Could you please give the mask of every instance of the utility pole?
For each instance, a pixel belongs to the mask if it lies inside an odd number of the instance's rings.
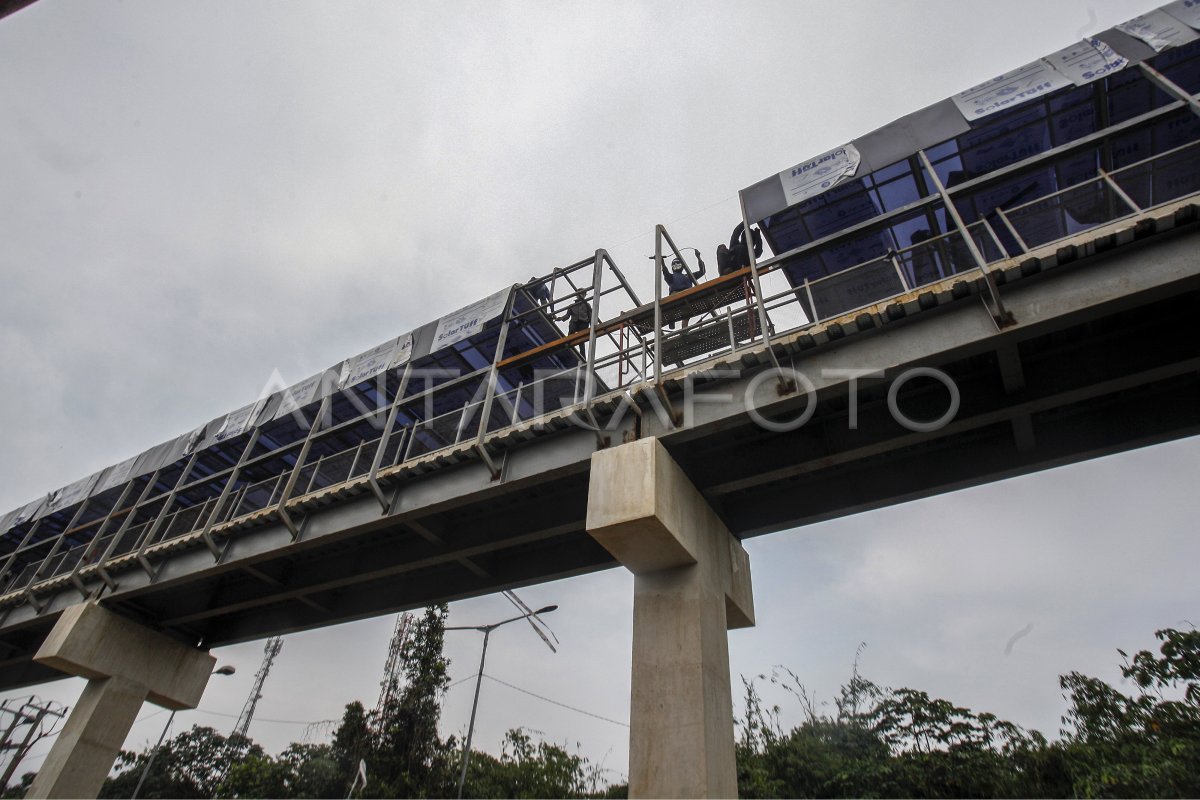
[[[248,739],[248,730],[254,715],[258,701],[262,696],[262,690],[272,665],[282,646],[283,642],[282,637],[275,636],[267,640],[264,650],[264,659],[255,677],[255,681],[249,696],[238,719],[230,738],[240,736]]]
[[[42,701],[34,695],[18,701],[6,700],[0,705],[0,715],[12,713],[13,719],[5,729],[3,739],[0,743],[0,752],[12,752],[11,758],[0,780],[0,790],[6,788],[21,762],[36,742],[57,732],[54,730],[55,722],[65,717],[69,709],[54,701]],[[27,726],[23,738],[19,744],[14,743],[14,737],[21,726]],[[45,723],[48,717],[50,721],[48,729]]]

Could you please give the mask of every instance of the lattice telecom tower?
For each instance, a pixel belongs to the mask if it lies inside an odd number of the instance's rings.
[[[382,713],[398,696],[403,678],[402,674],[403,666],[401,659],[401,653],[405,643],[409,637],[414,618],[411,613],[406,612],[398,615],[391,639],[383,677],[380,684],[381,688],[376,707],[377,712]]]
[[[271,667],[283,644],[282,636],[269,638],[265,646],[263,662],[255,676],[255,682],[236,724],[233,732],[234,736],[247,737],[247,732],[253,718],[258,700],[262,697],[262,690]]]

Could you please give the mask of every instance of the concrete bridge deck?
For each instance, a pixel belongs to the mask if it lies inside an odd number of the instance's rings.
[[[984,301],[984,279],[967,274],[776,340],[771,344],[781,365],[801,372],[800,391],[782,395],[762,346],[665,374],[661,393],[647,382],[597,398],[592,410],[605,428],[597,433],[567,419],[579,406],[487,436],[486,445],[501,467],[499,479],[469,446],[440,451],[379,472],[389,507],[384,511],[364,478],[291,501],[288,508],[300,523],[298,540],[271,508],[212,531],[227,548],[218,563],[197,534],[165,541],[147,553],[157,567],[154,578],[131,557],[111,567],[116,589],[100,592],[100,604],[181,640],[209,647],[312,628],[612,567],[617,563],[584,530],[590,459],[597,448],[641,437],[657,436],[736,536],[750,537],[1200,432],[1200,208],[1192,198],[991,268],[1014,323],[1000,330]],[[56,677],[30,658],[62,611],[83,598],[66,575],[0,599],[0,689]],[[912,367],[935,367],[954,381],[961,404],[951,422],[935,431],[910,431],[889,408],[889,389]],[[947,411],[951,393],[939,382],[919,377],[896,386],[895,403],[910,420],[933,420]],[[788,431],[767,430],[750,413],[786,423],[806,411],[805,377],[811,383],[816,406],[806,424]],[[864,371],[882,371],[882,378],[849,378]]]

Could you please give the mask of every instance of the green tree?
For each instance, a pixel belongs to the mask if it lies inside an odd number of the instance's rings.
[[[1130,659],[1124,651],[1119,651],[1125,662],[1120,672],[1137,687],[1137,695],[1128,696],[1102,681],[1074,672],[1059,678],[1071,706],[1064,718],[1066,753],[1076,795],[1086,797],[1200,797],[1200,632],[1163,629],[1154,634],[1161,643],[1158,654],[1143,649]]]
[[[216,796],[220,782],[231,765],[242,763],[248,759],[260,759],[264,757],[263,749],[245,737],[235,736],[228,739],[209,727],[195,726],[162,743],[139,796],[147,798],[208,798]],[[117,760],[117,773],[105,782],[99,797],[130,797],[152,753],[153,749],[143,753],[121,752]]]
[[[404,678],[403,688],[388,706],[376,710],[378,731],[369,763],[376,777],[367,792],[373,796],[424,797],[445,793],[448,770],[446,747],[437,734],[442,702],[449,680],[449,662],[443,654],[444,630],[449,608],[445,604],[427,608],[421,618],[416,621],[400,652]]]
[[[1122,673],[1137,689],[1129,696],[1100,680],[1074,672],[1059,679],[1070,704],[1060,742],[1049,743],[1041,734],[912,689],[882,689],[859,675],[856,664],[851,679],[834,701],[835,713],[823,713],[791,672],[771,677],[800,700],[805,720],[787,733],[779,723],[779,707],[765,708],[754,682],[746,681],[746,701],[737,748],[739,785],[742,796],[860,797],[1200,797],[1200,632],[1168,629],[1155,633],[1161,643],[1157,653],[1144,650],[1130,658],[1122,651]]]
[[[746,682],[746,708],[738,750],[740,793],[746,797],[1003,797],[1036,796],[1033,765],[1023,762],[1024,754],[1046,748],[1045,738],[988,714],[979,714],[916,690],[881,688],[858,674],[857,658],[854,671],[834,701],[835,713],[823,713],[792,672],[786,671],[787,679],[772,675],[772,682],[782,686],[800,700],[805,720],[787,733],[779,723],[779,708],[765,709],[753,682]]]
[[[285,782],[287,786],[287,796],[298,798],[340,797],[338,790],[336,762],[333,757],[332,746],[328,744],[306,744],[292,743],[277,759],[285,765]]]
[[[464,796],[484,798],[572,798],[594,796],[600,792],[600,771],[590,767],[588,761],[580,755],[569,753],[564,747],[542,741],[534,742],[530,735],[520,729],[513,729],[506,733],[500,758],[484,753],[473,753],[468,778],[464,787]]]
[[[402,684],[384,707],[368,712],[359,701],[348,703],[330,744],[293,744],[274,758],[245,737],[224,738],[210,728],[195,727],[163,744],[140,794],[145,797],[198,797],[287,798],[344,797],[350,789],[362,760],[367,766],[368,784],[358,792],[363,797],[446,797],[456,791],[462,752],[454,736],[444,741],[438,735],[441,708],[448,682],[448,662],[442,653],[447,606],[430,606],[415,624],[401,652]],[[538,741],[519,729],[508,732],[499,757],[473,751],[471,777],[466,786],[467,795],[486,797],[542,797],[625,796],[627,787],[605,787],[600,769],[560,745]],[[105,783],[103,797],[129,797],[152,753],[121,753],[118,772]]]
[[[328,744],[313,745],[293,743],[276,758],[265,756],[252,756],[232,767],[221,787],[221,795],[245,798],[320,798],[344,796],[340,782],[332,746]]]
[[[289,791],[285,766],[271,756],[265,755],[252,755],[230,767],[229,771],[219,788],[217,795],[223,797],[272,798],[295,797],[296,795]]]
[[[354,701],[346,705],[342,720],[335,732],[331,749],[331,757],[335,767],[336,782],[338,783],[340,795],[344,797],[350,788],[358,769],[359,760],[373,761],[373,738],[367,719],[367,713],[361,702]]]

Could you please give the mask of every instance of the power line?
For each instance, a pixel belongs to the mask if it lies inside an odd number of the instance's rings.
[[[332,722],[336,722],[339,720],[316,720],[274,719],[255,716],[253,720],[263,722],[281,724],[310,725]],[[237,719],[240,715],[199,708],[189,710],[215,716]],[[448,685],[448,689],[475,678],[477,673]],[[137,720],[142,721],[163,712],[160,711]]]
[[[163,713],[165,713],[166,709],[160,709],[136,720],[134,724],[150,719]],[[43,737],[43,741],[55,738],[62,732],[63,728],[59,728]],[[45,757],[50,751],[48,750],[36,755],[27,756],[27,759],[31,760]]]
[[[307,725],[321,722],[325,722],[328,720],[316,720],[318,721],[304,720],[272,719],[255,716],[253,721],[283,724],[290,724]],[[222,717],[239,719],[241,715],[213,711],[197,708],[192,710],[202,713]]]
[[[552,704],[584,715],[627,728],[630,726],[626,723],[600,715],[535,693],[484,673],[484,677],[514,690]],[[315,721],[270,719],[256,716],[254,721],[281,724],[304,725],[310,726],[315,725],[335,723],[339,720],[321,720]],[[236,718],[240,715],[217,712],[197,708],[192,710],[206,714],[229,718]],[[42,753],[32,754],[26,757],[26,763],[36,763],[51,752],[48,750]],[[448,685],[447,690],[477,677],[477,673]],[[162,713],[161,709],[138,720],[140,722]],[[61,730],[49,735],[44,738],[54,738]]]
[[[484,673],[484,677],[515,690],[550,703],[588,716],[628,728],[628,723],[623,722],[602,716],[552,699],[535,693]]]
[[[484,677],[517,691],[563,708],[591,717],[628,728],[628,724],[540,695],[485,673]],[[312,725],[335,723],[339,720],[320,720],[316,721],[266,718],[255,716],[255,721],[279,724]],[[190,711],[227,718],[237,718],[241,715],[196,708]],[[448,689],[474,679],[479,675],[476,673],[449,684]],[[135,722],[142,722],[165,712],[164,708],[140,718]],[[47,755],[49,751],[28,756],[27,761],[34,761]],[[58,735],[62,729],[44,737],[48,739]]]
[[[5,728],[2,736],[3,752],[11,751],[11,755],[0,779],[0,787],[7,786],[9,781],[37,743],[58,734],[62,728],[57,726],[65,719],[68,708],[55,701],[43,701],[32,695],[26,699],[10,698],[0,703],[0,712],[12,715],[12,719]],[[23,738],[17,733],[23,726],[25,730]]]
[[[472,680],[478,676],[478,673],[474,673],[476,674],[460,679],[460,680],[450,684],[446,687],[447,690],[467,681]]]
[[[735,198],[736,195],[724,197],[704,207],[675,218],[664,224],[671,225],[712,209]],[[647,236],[653,236],[655,231],[653,229],[635,235],[613,246],[614,249],[625,245]]]

